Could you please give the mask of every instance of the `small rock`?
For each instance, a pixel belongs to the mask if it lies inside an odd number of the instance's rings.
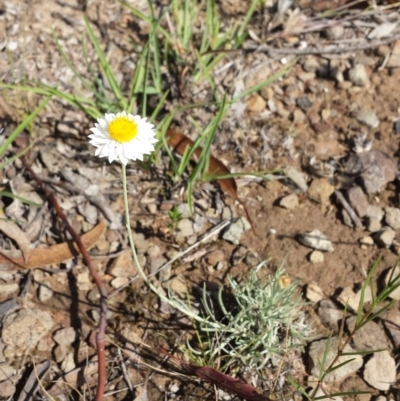
[[[195,233],[197,234],[202,232],[207,222],[207,218],[204,216],[197,213],[194,215],[194,219],[193,228]]]
[[[98,288],[96,288],[98,287],[94,288],[87,293],[87,299],[91,302],[96,302],[101,298],[100,295]]]
[[[233,266],[235,266],[241,262],[244,258],[246,256],[247,250],[244,246],[239,246],[233,253],[231,258],[231,262]]]
[[[192,221],[189,219],[185,218],[181,220],[180,220],[177,225],[177,229],[176,238],[178,239],[192,236],[194,233],[194,229]]]
[[[364,380],[373,387],[379,390],[384,391],[388,391],[396,379],[396,365],[395,361],[386,349],[379,352],[374,353],[372,357],[365,365],[363,376]]]
[[[313,180],[310,185],[307,192],[310,199],[318,203],[325,204],[329,201],[330,196],[332,195],[336,188],[325,178],[319,178]]]
[[[338,331],[340,322],[343,318],[343,311],[339,310],[335,304],[331,300],[327,299],[328,300],[321,300],[320,305],[318,309],[318,315],[320,318],[322,323],[330,329],[336,332]]]
[[[296,104],[305,112],[310,108],[312,107],[313,103],[312,103],[307,95],[305,95],[298,97],[296,100]]]
[[[247,219],[243,217],[239,218],[233,219],[232,223],[226,228],[222,236],[222,238],[236,245],[238,245],[240,242],[241,237],[243,233],[251,228],[251,226]]]
[[[318,250],[328,252],[333,252],[334,250],[332,243],[320,230],[315,229],[315,230],[303,234],[299,234],[297,237],[300,243],[307,247]]]
[[[146,239],[144,234],[142,233],[137,233],[133,232],[132,234],[134,243],[138,254],[142,254],[146,252],[148,247],[150,243]]]
[[[299,109],[295,109],[293,113],[293,123],[297,125],[302,124],[306,119],[306,117],[304,113]]]
[[[248,99],[246,109],[250,112],[256,114],[258,114],[265,110],[266,106],[266,102],[260,95],[256,94],[254,94]]]
[[[74,357],[73,353],[68,353],[65,358],[61,364],[60,369],[65,373],[72,371],[76,366],[74,361]]]
[[[276,112],[278,115],[286,120],[287,119],[289,119],[290,113],[280,101],[276,101],[275,103],[276,107]]]
[[[375,240],[378,244],[387,248],[390,248],[396,235],[396,232],[389,227],[386,226],[382,228],[382,230],[374,234],[374,238]]]
[[[370,246],[374,245],[374,241],[372,237],[370,236],[366,236],[361,238],[360,239],[360,243],[364,245]]]
[[[354,85],[359,86],[366,86],[370,83],[368,75],[364,65],[358,64],[352,68],[348,71],[348,75],[349,79]]]
[[[0,390],[0,398],[6,399],[10,397],[12,398],[13,395],[15,395],[17,391],[15,386],[11,380],[7,380],[6,382],[1,383]],[[15,380],[16,383],[19,380]]]
[[[90,272],[86,270],[77,274],[77,284],[78,288],[82,291],[87,291],[91,289],[92,287],[91,277],[89,273]]]
[[[376,219],[379,221],[381,221],[384,215],[384,212],[382,208],[378,206],[370,205],[369,204],[368,210],[366,215],[367,217]]]
[[[306,294],[306,298],[310,301],[316,303],[320,302],[321,300],[325,298],[325,296],[322,290],[318,285],[314,283],[311,283],[307,285]]]
[[[219,249],[217,249],[205,255],[205,259],[207,263],[208,264],[213,267],[214,267],[220,262],[225,260],[225,255],[223,251]]]
[[[324,261],[324,254],[320,251],[316,250],[310,253],[309,258],[310,262],[314,264],[321,263]]]
[[[177,207],[178,212],[180,213],[182,218],[187,218],[191,217],[191,215],[190,208],[188,203],[180,203]]]
[[[374,129],[378,127],[380,123],[380,122],[375,112],[368,110],[361,109],[356,115],[356,119],[361,123],[369,127]]]
[[[290,166],[286,168],[284,172],[288,179],[289,178],[303,193],[307,192],[308,186],[303,173],[300,172],[293,167],[291,166]]]
[[[45,284],[41,284],[39,287],[38,292],[38,297],[41,302],[45,302],[52,298],[54,293],[52,289],[50,288],[49,284],[43,285]]]
[[[178,275],[166,283],[167,287],[168,288],[175,294],[183,298],[186,298],[187,296],[188,289],[187,288],[186,281],[183,275]]]
[[[222,214],[222,219],[225,220],[230,220],[233,218],[237,217],[236,210],[229,206],[225,206],[223,209]]]
[[[360,177],[363,186],[368,195],[381,191],[386,184],[396,179],[397,173],[397,167],[393,159],[384,153],[376,150],[372,150],[370,151],[361,153],[358,156],[362,164],[362,167]]]
[[[8,380],[14,374],[15,370],[14,368],[6,363],[4,363],[0,365],[0,382],[1,382]],[[1,386],[3,385],[2,383]]]
[[[118,289],[124,286],[129,282],[129,278],[127,277],[115,277],[110,283],[110,284],[113,288]]]
[[[17,283],[11,283],[9,284],[0,282],[0,295],[8,295],[13,294],[19,291],[19,287]]]
[[[344,34],[344,26],[341,24],[336,24],[338,25],[334,25],[327,28],[326,33],[327,37],[332,40],[336,40],[342,38],[342,37]]]
[[[298,196],[294,193],[290,194],[281,198],[279,202],[279,205],[282,207],[290,210],[293,209],[298,206],[299,202]]]
[[[385,220],[388,225],[395,230],[399,230],[400,228],[400,209],[392,207],[386,207],[385,210]]]
[[[367,213],[368,212],[369,204],[365,195],[362,189],[358,186],[354,186],[347,190],[347,197],[349,201],[350,204],[356,212],[357,214],[360,218],[364,217]]]
[[[134,265],[131,250],[123,253],[116,258],[112,263],[107,271],[111,275],[114,277],[131,277],[136,275],[137,273],[136,269]]]
[[[329,344],[327,339],[316,341],[311,344],[309,351],[309,355],[313,363],[311,374],[316,377],[320,377],[321,369],[326,369],[337,355],[338,343],[338,337],[331,337]],[[349,345],[344,346],[344,352],[349,355],[344,355],[338,358],[335,366],[342,365],[325,376],[324,382],[340,382],[357,371],[363,364],[362,356],[354,354],[354,349]],[[325,360],[325,366],[321,367],[321,361]]]
[[[149,211],[150,214],[156,214],[157,212],[157,205],[155,203],[151,203],[146,206],[148,211]]]
[[[306,72],[312,72],[314,73],[318,71],[320,67],[320,64],[316,58],[312,56],[308,56],[305,60],[302,65],[303,70]]]
[[[254,266],[258,264],[259,262],[259,256],[257,252],[252,251],[248,251],[245,258],[245,263],[249,266]]]
[[[392,310],[390,310],[384,315],[382,320],[387,330],[389,331],[391,339],[395,348],[399,348],[400,346],[400,311]]]
[[[54,335],[53,336],[53,340],[58,344],[61,346],[68,346],[75,342],[77,340],[78,336],[77,332],[76,331],[73,327],[68,327],[56,331]]]
[[[65,358],[69,351],[69,347],[63,346],[56,346],[53,351],[53,354],[55,359],[57,363],[61,363]]]
[[[385,277],[385,285],[387,286],[390,282],[394,282],[399,283],[400,281],[400,267],[396,266],[394,267],[388,271]],[[389,294],[389,297],[395,300],[400,300],[400,287],[399,285],[396,289]]]
[[[372,351],[383,348],[387,348],[386,337],[384,330],[376,323],[371,321],[360,328],[355,332],[352,338],[352,343],[357,351]],[[351,316],[346,319],[346,325],[349,332],[353,332],[354,330],[357,318],[356,316]]]
[[[23,352],[29,348],[36,346],[40,339],[50,331],[53,325],[53,320],[50,314],[47,312],[37,308],[32,308],[28,309],[22,309],[17,312],[11,314],[6,317],[3,323],[2,338],[4,343]]]
[[[373,233],[381,230],[382,226],[381,222],[378,219],[374,218],[367,218],[366,221],[366,226],[367,230]]]

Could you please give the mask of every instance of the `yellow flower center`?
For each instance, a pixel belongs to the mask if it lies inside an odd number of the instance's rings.
[[[116,118],[108,124],[108,132],[111,138],[116,141],[120,143],[124,143],[129,142],[134,139],[137,135],[138,131],[138,127],[136,123],[126,117],[122,116]]]

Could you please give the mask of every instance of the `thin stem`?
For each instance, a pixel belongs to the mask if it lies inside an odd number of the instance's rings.
[[[133,257],[138,271],[141,276],[149,288],[163,301],[167,303],[187,316],[201,323],[205,323],[205,320],[199,316],[194,312],[187,308],[182,307],[178,302],[175,302],[162,294],[160,292],[151,282],[146,275],[144,271],[139,262],[136,251],[132,234],[129,212],[128,197],[127,189],[126,166],[122,164],[122,175],[123,191],[125,214],[126,226],[128,234],[128,237]],[[206,323],[210,324],[209,322]]]

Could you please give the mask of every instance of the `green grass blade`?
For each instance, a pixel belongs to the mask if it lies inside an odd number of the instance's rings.
[[[36,109],[21,122],[0,147],[0,157],[2,157],[8,147],[18,136],[34,119],[43,108],[47,105],[50,100],[52,96],[47,96],[46,99],[42,101]]]
[[[7,197],[12,199],[16,199],[20,201],[25,204],[36,207],[41,207],[42,205],[19,196],[7,191],[0,191],[0,197]]]

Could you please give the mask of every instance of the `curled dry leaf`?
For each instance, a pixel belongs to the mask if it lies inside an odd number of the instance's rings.
[[[185,362],[185,361],[171,354],[163,349],[159,350],[166,354],[176,362],[184,369],[191,374],[196,376],[227,392],[232,393],[245,400],[250,401],[270,401],[270,399],[258,393],[254,387],[247,383],[239,379],[223,373],[213,368],[205,366],[200,366]]]
[[[55,264],[59,264],[79,255],[78,249],[73,240],[45,248],[32,249],[29,259],[26,263],[20,252],[16,254],[14,251],[0,251],[0,267],[5,268],[14,268],[32,269],[39,268]],[[105,225],[104,220],[100,219],[99,223],[91,230],[81,236],[82,241],[85,247],[89,249],[94,246],[104,232],[105,230]]]
[[[176,153],[183,155],[186,149],[193,146],[194,142],[183,134],[173,129],[169,129],[166,134],[167,143],[171,146]],[[238,197],[237,190],[237,186],[234,178],[224,178],[222,179],[215,179],[215,182],[220,186],[221,190],[229,195],[243,206],[254,233],[256,234],[255,228],[245,203]],[[230,173],[229,169],[220,161],[210,154],[209,168],[207,174],[211,176],[225,175],[229,175]],[[204,148],[197,147],[194,152],[194,157],[192,157],[193,161],[200,158]]]
[[[0,229],[6,236],[10,238],[16,242],[23,256],[24,262],[28,263],[31,251],[30,244],[31,244],[27,236],[23,230],[21,230],[19,226],[14,222],[10,220],[0,220]]]

